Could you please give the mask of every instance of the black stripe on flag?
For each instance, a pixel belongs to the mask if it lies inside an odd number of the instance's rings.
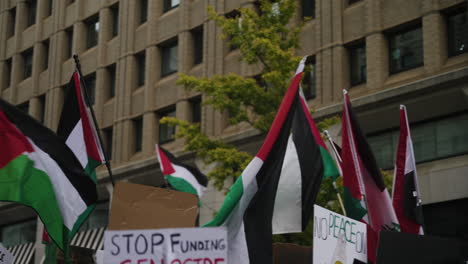
[[[64,104],[62,110],[58,127],[57,134],[60,138],[61,137],[65,142],[71,133],[81,118],[79,109],[78,99],[76,93],[76,89],[74,79],[74,75],[72,75],[71,79],[68,84],[67,87]]]
[[[78,160],[70,149],[66,146],[65,142],[58,137],[55,133],[25,113],[0,98],[0,107],[8,118],[23,134],[34,142],[38,147],[49,155],[58,165],[74,187],[79,193],[85,203],[89,206],[96,203],[97,199],[97,193],[96,186],[89,176],[87,176]]]
[[[160,146],[159,147],[166,155],[170,161],[172,163],[179,166],[183,167],[189,171],[196,179],[198,183],[205,187],[207,187],[208,183],[208,179],[197,167],[191,166],[188,165],[181,162],[171,153],[166,150]]]
[[[414,171],[412,171],[407,174],[405,174],[404,178],[403,209],[404,215],[409,219],[421,225],[423,224],[423,218],[422,207],[418,205],[418,197],[415,195],[416,189],[414,178],[415,179]]]

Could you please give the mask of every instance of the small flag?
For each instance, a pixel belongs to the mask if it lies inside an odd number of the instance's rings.
[[[344,190],[344,202],[347,216],[357,220],[361,220],[368,224],[368,257],[370,261],[375,261],[378,237],[379,231],[383,229],[399,230],[398,222],[391,201],[390,197],[384,183],[381,173],[371,149],[352,109],[348,94],[344,90],[344,98],[342,118],[342,148],[341,152]]]
[[[323,177],[336,177],[338,172],[312,119],[308,110],[306,102],[299,87],[306,57],[301,62],[289,88],[286,93],[270,130],[260,150],[231,188],[223,204],[215,218],[204,226],[226,226],[228,231],[228,262],[244,264],[251,263],[272,263],[272,234],[300,232],[306,227]]]
[[[400,133],[396,158],[394,183],[393,184],[393,192],[392,196],[394,208],[400,224],[402,232],[417,234],[423,234],[422,225],[423,222],[422,207],[418,185],[414,153],[407,114],[405,106],[401,105],[400,108]]]
[[[61,250],[67,249],[70,240],[83,222],[79,221],[88,209],[94,206],[97,200],[96,184],[87,176],[73,153],[56,134],[20,110],[1,99],[0,101],[0,161],[0,200],[20,203],[34,209],[44,224],[50,237]]]
[[[184,192],[191,193],[198,196],[200,198],[202,197],[203,193],[206,189],[208,182],[207,177],[199,171],[199,169],[182,163],[170,153],[158,145],[156,143],[156,148],[157,156],[160,166],[162,172],[165,178],[172,188],[179,191]]]

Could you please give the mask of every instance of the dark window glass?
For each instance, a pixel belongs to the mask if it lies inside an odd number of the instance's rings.
[[[191,109],[192,115],[192,123],[200,123],[201,121],[201,96],[200,96],[190,100]]]
[[[348,5],[350,5],[361,1],[362,0],[348,0]]]
[[[134,152],[138,152],[142,151],[142,145],[143,141],[142,140],[143,122],[142,118],[138,118],[133,120],[134,134],[134,144],[135,142],[134,148]]]
[[[315,0],[302,0],[302,16],[305,17],[310,17],[314,18],[315,16]]]
[[[72,57],[73,39],[73,27],[71,27],[65,30],[65,35],[66,41],[65,39],[66,44],[66,47],[64,48],[65,54],[65,58],[67,59]]]
[[[37,0],[29,0],[26,2],[27,10],[27,27],[34,25],[36,22],[37,4]]]
[[[98,41],[99,25],[99,21],[98,17],[93,17],[86,22],[87,32],[87,47],[88,49],[93,47],[97,45]]]
[[[68,3],[67,4],[69,5],[75,2],[75,0],[68,0]]]
[[[29,111],[29,101],[26,102],[19,105],[17,105],[17,108],[24,112],[25,113],[27,113],[28,115]]]
[[[167,124],[161,124],[159,121],[159,143],[162,144],[174,140],[175,131],[175,127]],[[172,109],[165,110],[158,113],[159,119],[160,120],[164,117],[175,117],[176,113],[175,108],[170,108]]]
[[[423,65],[423,53],[422,30],[420,25],[418,27],[407,30],[389,34],[390,74],[396,73],[418,67]]]
[[[46,95],[44,94],[38,98],[39,100],[39,104],[40,112],[38,117],[38,121],[44,124],[45,118],[46,99]]]
[[[44,63],[43,65],[43,69],[46,70],[48,69],[49,61],[49,48],[50,48],[49,44],[49,40],[47,40],[43,42],[43,47],[44,55],[43,59]]]
[[[164,12],[166,12],[172,9],[177,7],[178,5],[179,7],[180,1],[181,0],[164,0]]]
[[[52,13],[53,4],[53,0],[49,0],[47,1],[46,2],[46,12],[45,16],[47,17],[51,15]]]
[[[36,230],[37,220],[35,219],[26,222],[11,224],[13,225],[3,226],[1,229],[1,240],[4,247],[9,247],[26,243],[35,242],[36,234]]]
[[[303,80],[302,81],[301,86],[303,90],[305,98],[308,100],[313,99],[316,97],[316,64],[315,59],[312,58],[306,62],[306,66],[304,70]]]
[[[140,0],[140,24],[142,24],[146,22],[148,18],[148,0]]]
[[[13,36],[15,32],[15,28],[16,12],[16,8],[13,8],[9,10],[8,15],[7,32],[6,31],[7,37],[8,38],[9,38]]]
[[[5,87],[10,87],[11,83],[11,79],[12,65],[12,59],[10,58],[5,61],[4,72]]]
[[[464,53],[468,52],[468,20],[466,8],[461,12],[450,15],[447,17],[448,35],[448,56],[455,56]]]
[[[411,127],[411,131],[416,162],[426,162],[459,155],[468,154],[468,141],[464,140],[468,137],[468,114],[463,114],[446,118],[413,125]],[[377,162],[382,169],[392,169],[394,165],[396,149],[399,135],[399,130],[393,130],[388,132],[376,134],[368,137],[368,140],[376,157]]]
[[[116,64],[112,64],[112,65],[108,67],[109,81],[109,98],[113,98],[115,96],[116,86]]]
[[[95,72],[84,77],[84,80],[86,87],[87,94],[89,98],[89,103],[90,105],[94,105],[95,101],[95,97],[96,81],[96,76]]]
[[[364,43],[359,45],[355,45],[348,48],[349,56],[350,76],[351,86],[361,84],[366,82],[366,47]]]
[[[137,87],[140,87],[144,85],[145,83],[145,60],[146,58],[145,53],[144,51],[135,55],[135,57],[137,65]]]
[[[171,74],[178,71],[178,48],[177,41],[174,42],[161,46],[161,74],[163,77]]]
[[[23,60],[24,64],[23,75],[23,79],[25,79],[31,77],[32,73],[33,59],[33,51],[34,50],[30,49],[24,52],[23,53]]]
[[[192,31],[193,42],[194,54],[194,66],[203,62],[203,26],[200,26]]]
[[[112,153],[113,135],[113,129],[114,128],[111,127],[103,129],[103,134],[105,142],[104,147],[105,148],[104,150],[106,154],[106,156],[108,160],[112,160]]]
[[[114,37],[118,35],[119,25],[119,5],[118,3],[111,7],[112,19],[112,37]]]

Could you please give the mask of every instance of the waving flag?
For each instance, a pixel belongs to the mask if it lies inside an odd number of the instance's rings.
[[[348,94],[344,90],[344,100],[342,118],[342,148],[341,152],[344,193],[344,200],[347,216],[357,220],[361,220],[368,223],[368,256],[371,261],[375,261],[375,257],[379,231],[383,229],[390,229],[399,230],[398,222],[387,190],[384,184],[383,178],[370,147],[352,109]]]
[[[326,150],[325,145],[308,111],[306,102],[299,88],[305,61],[305,57],[301,62],[292,83],[287,91],[270,130],[260,150],[231,188],[221,208],[215,218],[204,226],[226,226],[228,231],[228,262],[244,264],[249,263],[272,263],[272,233],[281,233],[300,232],[306,227],[323,177],[335,177],[339,174],[331,157]]]
[[[83,215],[87,210],[95,205],[97,198],[96,185],[85,173],[81,165],[72,152],[55,133],[42,125],[34,119],[8,103],[0,99],[0,144],[1,148],[0,155],[0,200],[20,203],[35,210],[42,221],[52,240],[63,250],[67,248],[71,238],[80,226]]]
[[[423,234],[422,226],[423,220],[422,211],[422,207],[418,185],[414,153],[408,120],[405,106],[401,105],[400,108],[400,133],[397,152],[396,161],[395,176],[393,186],[393,195],[392,193],[393,204],[402,232],[417,234]]]
[[[156,145],[156,149],[157,155],[161,170],[168,183],[176,190],[183,192],[191,193],[198,196],[200,198],[202,197],[203,193],[206,189],[208,182],[207,177],[203,174],[196,168],[191,166],[186,165],[182,163],[170,153],[158,145]]]

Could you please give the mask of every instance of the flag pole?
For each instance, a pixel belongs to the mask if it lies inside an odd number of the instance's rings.
[[[73,57],[80,79],[80,83],[83,87],[84,93],[84,97],[86,101],[86,105],[89,107],[93,121],[95,128],[97,131],[96,132],[100,145],[103,146],[101,136],[99,132],[99,128],[93,107],[90,103],[90,101],[87,89],[86,84],[82,78],[81,66],[79,60],[78,55],[74,54]],[[109,177],[113,187],[115,184],[112,173],[111,168],[106,151],[103,148],[102,150]]]
[[[324,133],[327,138],[327,139],[332,147],[333,150],[339,162],[341,162],[341,158],[338,152],[335,147],[332,139],[328,131],[329,130],[324,130]],[[342,198],[340,194],[337,186],[335,181],[333,181],[332,184],[337,194],[338,200],[340,204],[344,216],[348,216],[347,215],[343,202]],[[342,166],[339,164],[337,164],[337,166]],[[341,172],[341,167],[340,169],[340,174]]]

